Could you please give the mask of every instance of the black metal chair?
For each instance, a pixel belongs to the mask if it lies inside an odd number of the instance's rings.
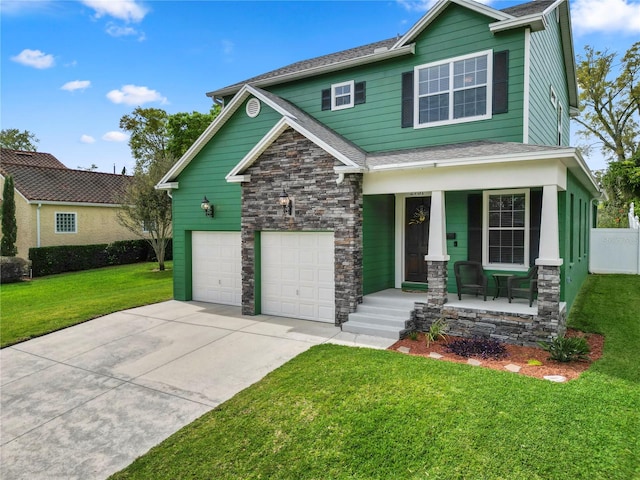
[[[469,291],[476,294],[476,296],[481,293],[484,297],[484,301],[486,301],[488,280],[487,276],[484,273],[483,268],[481,263],[476,261],[459,261],[454,263],[454,270],[459,300],[461,300],[461,295],[464,290]]]
[[[529,270],[525,276],[514,275],[507,278],[507,288],[509,303],[511,303],[513,297],[523,297],[529,299],[529,306],[531,307],[533,302],[534,296],[537,292],[538,279],[537,279],[538,267],[534,265]]]

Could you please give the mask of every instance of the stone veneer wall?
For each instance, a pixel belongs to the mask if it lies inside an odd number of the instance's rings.
[[[255,232],[264,230],[301,232],[306,231],[333,231],[335,244],[335,301],[336,325],[344,323],[362,300],[362,174],[346,174],[343,182],[338,185],[333,167],[342,164],[322,149],[290,127],[243,173],[251,176],[251,181],[242,183],[242,220],[241,225],[242,247],[242,314],[254,315],[256,311],[255,292]],[[285,216],[276,201],[283,188],[294,201],[294,216]]]
[[[446,291],[444,298],[440,288],[427,298],[427,303],[416,303],[404,334],[410,330],[427,331],[432,323],[439,318],[444,318],[448,326],[447,333],[454,336],[471,337],[478,336],[492,338],[503,342],[528,346],[537,346],[538,341],[550,341],[566,332],[566,309],[560,302],[560,268],[555,266],[540,266],[538,274],[538,315],[515,314],[485,309],[474,309],[461,306],[451,306],[446,304]],[[438,265],[433,274],[443,276],[446,286],[446,262],[436,262],[444,265]],[[429,278],[430,288],[433,281]],[[429,272],[433,268],[430,263]],[[440,268],[444,267],[444,274]]]

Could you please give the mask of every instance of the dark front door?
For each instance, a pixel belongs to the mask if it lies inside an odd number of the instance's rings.
[[[426,263],[424,257],[428,252],[429,222],[431,197],[406,197],[405,222],[405,281],[426,283],[427,279]]]

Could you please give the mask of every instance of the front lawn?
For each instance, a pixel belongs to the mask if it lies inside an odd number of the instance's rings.
[[[126,309],[172,299],[173,292],[171,262],[166,262],[166,270],[162,272],[154,271],[157,267],[157,263],[142,263],[48,276],[25,282],[2,285],[0,292],[1,311],[0,344],[3,347],[110,313]]]
[[[591,276],[569,319],[572,326],[606,334],[604,357],[579,379],[563,385],[513,374],[396,353],[329,345],[312,348],[180,431],[111,478],[325,479],[330,478],[392,479],[596,479],[640,480],[640,297],[640,276]]]

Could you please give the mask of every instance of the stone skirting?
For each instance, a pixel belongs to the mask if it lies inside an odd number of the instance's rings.
[[[322,149],[292,129],[286,129],[260,156],[244,173],[251,176],[251,181],[242,183],[242,314],[252,315],[256,314],[256,256],[255,251],[256,233],[264,230],[285,232],[330,231],[334,232],[335,250],[334,256],[335,306],[335,325],[343,323],[362,301],[362,174],[347,174],[339,185],[333,167],[343,165]],[[283,188],[294,201],[294,216],[284,215],[277,203],[279,195]]]

